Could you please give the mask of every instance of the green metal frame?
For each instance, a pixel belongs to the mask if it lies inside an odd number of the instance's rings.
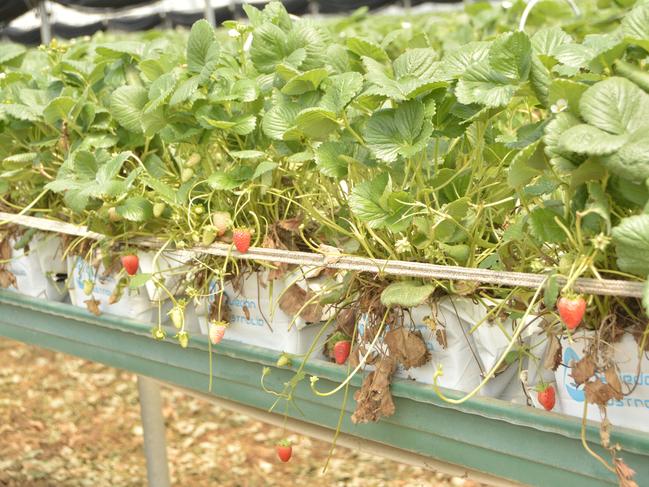
[[[396,406],[396,414],[375,424],[353,425],[350,419],[355,403],[350,394],[342,430],[346,433],[513,481],[540,486],[595,486],[617,485],[616,478],[584,450],[581,444],[579,419],[488,398],[475,398],[454,407],[439,399],[429,386],[405,380],[395,380],[392,390]],[[208,345],[204,337],[193,338],[186,350],[173,341],[158,342],[151,338],[150,325],[108,315],[97,317],[82,309],[65,304],[43,301],[0,290],[0,335],[113,366],[201,392],[207,392],[209,378]],[[265,383],[278,391],[293,375],[291,370],[275,368],[278,352],[224,340],[213,353],[213,395],[262,409],[269,409],[275,398],[261,389],[260,380],[264,366],[272,368]],[[316,397],[311,390],[306,379],[296,387],[295,400],[303,415],[293,407],[289,408],[288,416],[329,428],[336,428],[342,403],[342,392],[329,397]],[[649,435],[617,427],[611,438],[622,446],[621,456],[637,473],[636,478],[642,486],[649,480]],[[319,376],[318,390],[329,390],[345,379],[345,368],[314,359],[305,365],[306,374]],[[599,436],[597,425],[589,424],[587,432],[591,447],[607,459],[607,454],[597,446]],[[352,394],[360,385],[362,377],[352,379]],[[282,404],[277,411],[285,413]],[[294,361],[293,370],[300,362]]]

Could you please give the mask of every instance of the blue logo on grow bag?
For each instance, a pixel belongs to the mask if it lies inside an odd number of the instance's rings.
[[[572,399],[578,402],[583,402],[585,398],[585,394],[583,389],[579,389],[570,376],[568,376],[569,367],[564,367],[564,381],[565,387],[568,393]],[[579,361],[580,358],[576,351],[570,347],[566,347],[564,351],[563,358],[563,363],[568,365],[572,361]]]
[[[83,290],[84,284],[83,274],[85,274],[85,280],[93,281],[94,283],[95,278],[94,274],[94,270],[91,265],[87,264],[81,257],[77,256],[75,264],[76,273],[76,287]]]

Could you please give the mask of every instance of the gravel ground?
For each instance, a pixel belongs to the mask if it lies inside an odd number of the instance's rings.
[[[142,446],[143,441],[135,375],[123,371],[0,338],[0,486],[59,487],[86,486],[142,486],[147,483]],[[328,471],[321,473],[329,447],[326,443],[295,435],[290,437],[294,442],[294,458],[286,465],[275,459],[274,444],[282,435],[282,431],[240,414],[234,414],[203,401],[170,389],[163,389],[163,396],[171,474],[174,486],[295,486],[314,481],[323,486],[368,486],[419,487],[476,486],[472,482],[389,461],[340,447],[336,449]]]

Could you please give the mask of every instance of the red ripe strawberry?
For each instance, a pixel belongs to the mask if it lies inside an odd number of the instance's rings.
[[[121,257],[121,262],[123,267],[127,273],[127,274],[132,276],[136,274],[139,267],[139,259],[137,255],[126,255]]]
[[[558,300],[557,307],[561,318],[568,329],[573,330],[577,328],[581,322],[585,313],[586,307],[586,302],[583,297],[579,296],[573,297],[562,297]]]
[[[537,398],[539,402],[543,407],[545,409],[549,411],[553,409],[555,405],[555,388],[551,385],[543,385],[537,392]]]
[[[285,463],[289,461],[292,455],[292,448],[291,444],[289,440],[281,440],[276,446],[277,453],[278,457],[281,461]]]
[[[335,343],[333,350],[334,357],[337,364],[344,364],[349,356],[351,348],[351,342],[348,340],[343,340]]]
[[[210,323],[209,330],[209,337],[212,344],[217,345],[223,339],[227,326],[224,322],[216,322]]]
[[[233,232],[233,241],[235,246],[238,251],[242,253],[246,253],[250,247],[251,239],[251,232],[247,229],[235,229]]]

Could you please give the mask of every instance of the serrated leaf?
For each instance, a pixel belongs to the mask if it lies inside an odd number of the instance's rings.
[[[371,228],[388,228],[395,232],[406,230],[412,218],[406,216],[409,206],[407,205],[408,195],[402,192],[398,193],[393,193],[390,179],[388,173],[382,173],[373,179],[359,184],[354,187],[349,198],[349,205],[355,215],[362,220]]]
[[[261,151],[255,150],[243,150],[239,151],[230,151],[229,154],[232,157],[238,159],[258,159],[266,156],[266,153]]]
[[[273,139],[280,140],[284,140],[285,135],[294,127],[294,121],[300,110],[298,106],[293,104],[279,104],[272,107],[264,116],[262,122],[262,129],[267,136]]]
[[[349,161],[344,157],[352,153],[352,144],[338,141],[329,141],[321,144],[315,151],[315,158],[317,166],[320,172],[327,176],[335,178],[343,178],[347,175]]]
[[[424,106],[421,102],[412,100],[404,103],[395,109],[385,109],[374,112],[367,122],[364,134],[368,147],[378,158],[386,162],[395,162],[399,156],[406,157],[413,156],[425,148],[432,132],[432,124],[424,118],[425,112]]]
[[[319,68],[302,73],[291,78],[284,86],[281,90],[282,93],[294,96],[303,94],[317,89],[322,81],[328,76],[328,71],[323,68]]]
[[[531,66],[531,58],[532,48],[530,40],[526,33],[520,31],[518,32],[510,33],[499,36],[493,43],[489,51],[489,62],[492,69],[500,73],[511,80],[526,80],[528,76]]]
[[[197,75],[180,83],[172,96],[169,101],[169,106],[174,106],[184,102],[190,99],[195,93],[200,83],[200,79]]]
[[[379,45],[371,41],[357,37],[352,37],[347,39],[346,44],[348,49],[361,57],[368,57],[381,62],[385,61],[389,61],[389,57],[383,48]]]
[[[560,216],[552,210],[545,208],[535,208],[530,214],[530,220],[529,218],[531,232],[540,242],[553,243],[562,243],[568,238],[562,229],[555,219],[562,220]]]
[[[101,44],[96,47],[96,52],[103,56],[112,58],[119,57],[123,55],[127,55],[136,59],[140,59],[144,51],[145,46],[142,42],[134,41],[116,41],[113,42]]]
[[[554,56],[556,49],[560,46],[572,43],[573,41],[572,37],[561,29],[560,27],[550,27],[538,30],[531,38],[531,44],[533,49],[537,54],[541,54],[547,56]]]
[[[618,267],[621,271],[630,273],[634,275],[645,276],[649,273],[649,215],[643,214],[624,218],[612,231],[612,235],[616,250]]]
[[[627,38],[631,39],[649,52],[649,4],[647,3],[637,5],[630,13],[628,13],[623,19],[621,25],[622,34]]]
[[[354,72],[349,72],[329,77],[324,94],[320,101],[320,106],[332,112],[337,113],[341,112],[354,97],[361,91],[363,84],[363,78],[361,74]]]
[[[135,222],[143,222],[153,218],[153,210],[151,202],[146,198],[139,196],[128,197],[121,205],[116,207],[117,214],[127,220]]]
[[[629,136],[629,140],[614,153],[600,159],[610,172],[614,174],[634,182],[643,181],[649,177],[649,134],[646,129],[640,129]]]
[[[139,273],[129,278],[129,289],[136,289],[144,285],[152,278],[152,274],[148,273]]]
[[[0,43],[0,64],[7,64],[23,55],[27,52],[27,49],[23,46],[19,44],[3,42],[4,43]]]
[[[209,59],[210,49],[215,41],[215,36],[213,27],[206,20],[202,19],[193,24],[190,33],[188,41],[186,54],[188,71],[194,73],[201,73],[206,64]]]
[[[579,154],[600,155],[605,155],[610,154],[618,150],[627,142],[629,138],[627,134],[617,135],[613,135],[590,125],[580,124],[569,128],[560,135],[558,143],[559,147],[563,150],[574,152]]]
[[[335,113],[329,111],[323,108],[317,107],[311,107],[300,111],[294,121],[294,126],[306,136],[315,140],[324,140],[330,133],[338,128],[338,123],[336,119]]]
[[[128,130],[138,133],[143,133],[142,120],[142,111],[148,100],[148,94],[146,88],[135,86],[121,86],[113,92],[110,104],[110,109],[111,113],[118,123]]]
[[[546,283],[544,291],[544,302],[545,308],[550,310],[555,308],[556,303],[560,289],[559,282],[556,274],[551,274]]]
[[[509,84],[509,80],[503,75],[491,69],[488,63],[483,61],[467,69],[458,82],[456,90],[456,95],[459,102],[466,105],[470,105],[475,103],[489,107],[498,107],[508,104],[511,99],[517,91],[516,85]]]
[[[251,179],[255,179],[261,176],[274,170],[278,165],[277,163],[270,161],[263,161],[257,165]]]
[[[271,23],[265,23],[254,30],[252,43],[250,49],[250,55],[254,65],[257,70],[262,73],[270,73],[274,71],[276,66],[284,61],[292,52],[288,44],[288,39],[286,33],[279,27]]]
[[[488,59],[490,43],[481,41],[479,42],[472,42],[451,51],[444,56],[443,61],[444,71],[449,78],[457,77],[462,75],[467,69]]]
[[[385,288],[381,294],[381,302],[385,307],[399,306],[406,308],[410,308],[418,306],[424,303],[436,289],[436,286],[432,284],[422,284],[418,282],[409,281],[393,282]]]
[[[67,120],[73,107],[76,105],[76,101],[72,97],[62,96],[54,99],[46,106],[43,112],[44,119],[50,124],[52,125],[61,120]]]
[[[597,83],[584,92],[580,101],[580,111],[583,118],[590,124],[602,130],[618,135],[627,132],[634,132],[639,129],[649,127],[649,119],[646,115],[649,111],[649,96],[633,83],[625,78],[617,77],[612,77]]]

